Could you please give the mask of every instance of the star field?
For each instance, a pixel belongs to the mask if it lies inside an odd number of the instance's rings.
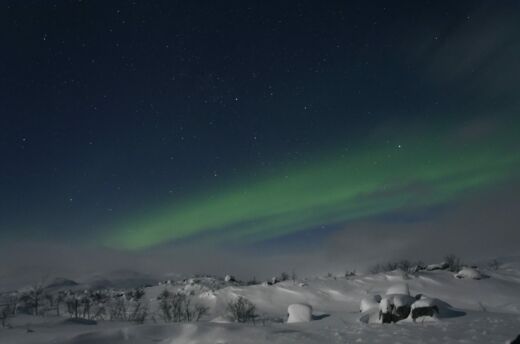
[[[5,241],[46,240],[133,250],[147,249],[188,239],[219,245],[228,242],[253,245],[308,231],[320,232],[322,226],[347,226],[351,221],[404,211],[412,213],[440,205],[448,207],[469,197],[516,181],[518,169],[518,90],[520,45],[517,2],[462,1],[455,3],[405,1],[398,4],[336,1],[325,4],[308,1],[269,3],[251,1],[210,3],[158,1],[58,1],[30,2],[8,1],[0,5],[0,21],[3,52],[0,65],[0,153],[3,159],[0,174],[0,239]]]

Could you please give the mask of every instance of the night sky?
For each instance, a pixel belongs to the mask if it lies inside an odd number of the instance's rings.
[[[464,203],[516,185],[519,170],[520,32],[520,2],[514,1],[112,1],[3,1],[0,6],[1,49],[0,60],[0,239],[3,244],[27,242],[81,245],[133,252],[182,245],[195,248],[210,247],[290,248],[319,244],[339,231],[348,234],[350,223],[373,220],[396,231],[394,224],[439,218]]]

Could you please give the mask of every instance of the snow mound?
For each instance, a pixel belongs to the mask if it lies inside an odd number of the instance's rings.
[[[463,279],[475,279],[477,280],[482,279],[482,275],[477,269],[468,267],[463,267],[455,276],[456,278]]]
[[[288,308],[288,312],[289,316],[287,322],[288,323],[310,322],[312,319],[312,308],[310,305],[304,304],[291,304]]]
[[[211,320],[210,322],[213,323],[232,323],[232,321],[226,317],[224,316],[217,316],[217,317]]]
[[[97,325],[97,321],[93,320],[78,318],[71,318],[63,321],[63,324],[76,325]]]
[[[410,295],[408,284],[404,283],[402,284],[397,284],[392,286],[387,289],[386,295],[392,295],[396,294],[403,295]]]

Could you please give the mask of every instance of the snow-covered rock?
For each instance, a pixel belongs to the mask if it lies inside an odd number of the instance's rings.
[[[390,296],[395,308],[398,308],[407,306],[411,306],[411,305],[415,300],[416,299],[410,296],[411,295],[401,294],[396,294],[398,295],[394,295]]]
[[[449,267],[448,263],[444,262],[443,262],[439,264],[433,264],[427,265],[426,270],[429,271],[440,270],[444,270],[448,268]]]
[[[424,307],[431,307],[435,306],[435,302],[434,299],[425,296],[421,296],[421,298],[420,299],[415,301],[411,306],[412,309]]]
[[[406,294],[392,294],[384,296],[379,304],[379,317],[382,322],[387,323],[396,322],[407,318],[410,313],[411,305],[416,299]],[[403,290],[395,289],[398,291],[405,291]]]
[[[411,306],[411,310],[409,318],[410,318],[414,321],[421,317],[425,317],[426,316],[432,318],[436,318],[439,313],[439,309],[437,305],[435,300],[429,297],[421,296],[421,298],[415,301]]]
[[[306,304],[291,304],[288,308],[288,312],[289,316],[287,322],[288,323],[310,322],[312,319],[312,308],[310,305]]]
[[[419,264],[417,265],[412,266],[409,270],[409,272],[413,273],[417,273],[418,272],[426,269],[426,266]]]
[[[397,284],[392,286],[387,289],[386,295],[392,295],[396,294],[405,295],[410,295],[409,287],[408,284],[404,283],[400,284]]]
[[[392,300],[386,297],[382,298],[379,304],[379,311],[384,314],[391,312],[393,304],[392,305]]]
[[[374,310],[379,308],[379,304],[381,301],[381,296],[379,295],[371,295],[366,297],[361,300],[360,309],[361,312],[366,312]]]
[[[477,269],[468,267],[464,267],[456,274],[455,275],[456,278],[463,279],[475,279],[477,280],[482,278],[482,275]]]

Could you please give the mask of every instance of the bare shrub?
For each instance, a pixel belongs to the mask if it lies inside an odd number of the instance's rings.
[[[159,307],[160,315],[165,322],[182,322],[199,321],[201,317],[207,313],[208,308],[199,304],[192,305],[191,300],[186,294],[180,293],[172,293],[165,289],[159,296]]]
[[[253,276],[252,279],[248,280],[246,283],[246,285],[250,286],[251,285],[255,285],[259,284],[259,283],[256,278],[257,277]]]
[[[296,271],[293,269],[291,273],[291,280],[294,282],[292,283],[296,283],[297,277]]]
[[[424,264],[421,260],[415,262],[407,259],[402,259],[398,261],[392,261],[384,263],[379,263],[369,268],[369,273],[375,274],[384,272],[388,272],[396,270],[401,270],[405,272],[413,272],[413,268],[417,266],[424,266]]]
[[[234,300],[230,301],[227,306],[227,310],[232,319],[236,322],[244,323],[250,321],[254,322],[257,316],[256,311],[256,306],[252,302],[245,298],[240,296]]]
[[[448,265],[448,269],[452,272],[456,272],[460,271],[462,267],[462,263],[460,258],[453,254],[449,254],[444,257],[444,262]]]
[[[345,273],[345,278],[356,276],[356,271],[355,269],[353,270],[346,270]]]
[[[0,308],[0,321],[3,328],[4,328],[7,326],[7,322],[8,318],[14,317],[15,313],[10,304],[7,304]]]
[[[494,259],[488,263],[488,268],[491,270],[495,271],[499,269],[500,267],[500,262],[498,260]]]
[[[34,315],[40,315],[40,307],[42,302],[44,298],[44,291],[43,282],[38,282],[33,285],[29,290],[21,295],[20,301],[24,303],[25,307]]]
[[[279,281],[285,281],[289,280],[290,277],[288,273],[287,272],[283,272],[280,274]]]

